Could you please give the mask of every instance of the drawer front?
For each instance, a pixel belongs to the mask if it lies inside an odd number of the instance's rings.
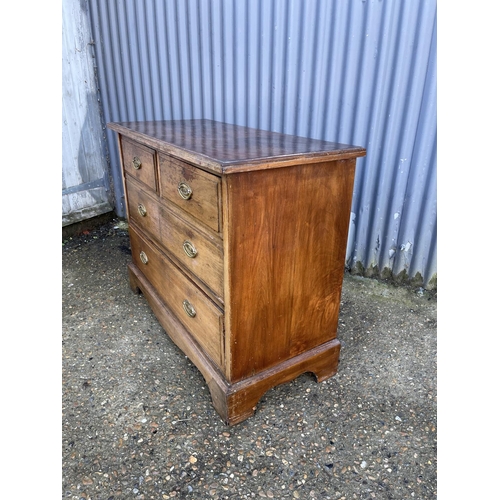
[[[146,185],[153,190],[156,191],[155,158],[155,151],[147,147],[122,137],[122,147],[123,165],[126,174],[138,180]]]
[[[219,232],[219,206],[220,178],[205,172],[182,161],[169,156],[160,154],[159,158],[160,178],[160,188],[161,196],[167,199],[201,221],[215,231]]]
[[[218,366],[222,368],[223,318],[223,312],[167,258],[136,231],[131,224],[129,230],[133,262],[143,273],[157,291],[167,306],[192,335],[202,348]]]
[[[202,281],[222,300],[223,294],[223,249],[208,238],[164,207],[161,207],[161,213],[160,232],[162,244],[188,269]]]
[[[151,234],[154,238],[159,234],[160,226],[159,220],[160,218],[160,208],[158,200],[148,195],[145,190],[132,180],[130,179],[126,181],[127,190],[128,212],[129,218],[133,220],[141,229]]]

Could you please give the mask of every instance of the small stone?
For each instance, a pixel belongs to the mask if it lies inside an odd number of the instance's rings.
[[[362,461],[360,465],[361,465],[361,469],[362,467],[363,469],[367,467],[367,465],[366,461]]]
[[[300,499],[300,495],[298,491],[296,489],[293,493],[293,497],[298,499],[299,497]]]
[[[190,456],[189,461],[192,465],[193,464],[197,462],[197,458],[196,457],[192,455],[193,456]]]

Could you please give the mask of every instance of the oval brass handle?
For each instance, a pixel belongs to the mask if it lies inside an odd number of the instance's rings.
[[[140,254],[140,260],[144,263],[142,264],[147,264],[148,262],[148,258],[145,252],[143,251],[141,251]]]
[[[138,207],[138,213],[143,217],[145,217],[147,213],[147,211],[144,205],[143,204],[139,204]]]
[[[196,315],[196,311],[189,301],[188,300],[184,300],[183,303],[183,307],[186,314],[192,318],[194,318]]]
[[[196,257],[197,253],[198,253],[196,248],[194,246],[190,241],[186,240],[183,244],[183,249],[185,253],[188,257],[192,258]]]
[[[184,182],[180,182],[178,185],[178,192],[181,197],[185,200],[187,200],[191,197],[193,192],[190,186]]]
[[[133,159],[133,167],[137,170],[141,168],[141,162],[139,158],[140,157],[135,156]]]

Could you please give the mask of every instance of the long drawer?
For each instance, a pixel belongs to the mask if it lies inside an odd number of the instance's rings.
[[[217,238],[210,238],[163,206],[161,208],[160,229],[159,233],[162,245],[187,268],[209,287],[222,302],[223,298],[223,258],[222,241]]]
[[[151,239],[159,243],[187,269],[200,280],[223,302],[223,260],[222,241],[218,237],[194,227],[168,209],[160,202],[158,197],[147,193],[139,184],[131,179],[126,181],[129,218],[135,222],[141,230],[145,231]]]
[[[167,257],[136,228],[132,222],[129,227],[133,262],[142,272],[158,292],[165,304],[175,315],[214,362],[222,369],[223,361],[222,357],[223,349],[223,312]]]

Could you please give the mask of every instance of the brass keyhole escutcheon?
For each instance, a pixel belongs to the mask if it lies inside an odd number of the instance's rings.
[[[193,192],[191,188],[187,183],[181,182],[178,185],[178,192],[181,197],[185,200],[187,200],[191,198]]]
[[[142,263],[146,265],[148,262],[148,258],[145,252],[143,251],[141,251],[139,256]]]
[[[198,251],[190,241],[186,240],[183,244],[183,249],[185,253],[188,257],[193,258],[197,256]]]
[[[189,301],[188,300],[184,300],[183,303],[183,307],[186,314],[192,318],[194,318],[196,315],[196,311]]]
[[[140,157],[135,156],[133,159],[133,168],[137,170],[141,168],[141,162],[139,158]]]
[[[138,213],[143,217],[145,217],[147,213],[147,211],[144,205],[143,204],[139,204],[138,207]]]

